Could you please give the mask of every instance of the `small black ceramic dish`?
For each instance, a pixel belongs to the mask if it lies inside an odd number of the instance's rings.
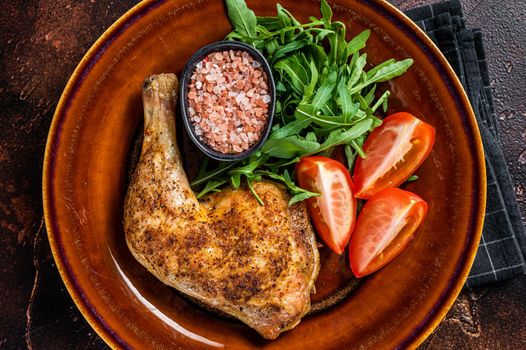
[[[274,81],[270,67],[264,56],[255,48],[247,44],[235,41],[221,41],[203,47],[194,53],[187,63],[181,75],[180,94],[180,103],[183,121],[186,129],[190,137],[197,147],[208,156],[214,159],[222,161],[234,161],[244,159],[261,147],[267,138],[271,129],[275,108],[276,94]],[[196,68],[197,64],[210,54],[216,52],[229,51],[229,50],[246,52],[256,61],[260,63],[263,70],[267,76],[268,93],[270,97],[270,102],[268,102],[268,114],[266,117],[266,123],[262,130],[259,139],[248,149],[238,153],[222,153],[212,148],[196,134],[195,128],[190,118],[188,95],[192,75]]]

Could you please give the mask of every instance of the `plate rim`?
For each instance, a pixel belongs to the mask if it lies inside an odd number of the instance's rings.
[[[89,324],[111,348],[130,347],[100,316],[84,294],[62,254],[62,249],[57,240],[60,230],[56,221],[56,213],[53,208],[54,194],[51,189],[54,162],[56,155],[56,143],[61,130],[63,112],[70,102],[70,98],[92,66],[98,61],[98,57],[120,32],[125,30],[143,15],[143,11],[151,11],[167,0],[143,0],[131,8],[118,19],[99,37],[82,58],[69,79],[62,93],[53,116],[46,143],[43,166],[42,189],[43,209],[47,235],[55,263],[68,292],[75,304]],[[402,31],[413,34],[428,51],[427,57],[434,56],[437,71],[443,70],[442,80],[449,80],[452,89],[458,93],[457,108],[465,109],[466,123],[473,136],[470,140],[476,152],[472,159],[479,163],[474,165],[474,170],[479,171],[477,184],[475,179],[474,186],[478,185],[479,192],[472,193],[472,197],[478,200],[479,206],[474,208],[473,219],[469,225],[472,229],[470,240],[467,244],[453,275],[450,277],[448,285],[420,325],[409,334],[397,347],[416,348],[430,335],[443,319],[455,301],[466,281],[477,251],[482,232],[486,202],[486,172],[481,135],[472,107],[458,77],[441,52],[426,34],[410,19],[393,5],[383,0],[375,0],[371,1],[357,0],[366,3],[384,16],[389,16]]]

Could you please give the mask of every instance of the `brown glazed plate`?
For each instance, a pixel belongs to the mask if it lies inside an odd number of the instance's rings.
[[[144,349],[179,348],[196,349],[213,347],[294,349],[349,348],[387,349],[415,347],[427,337],[446,314],[464,284],[479,243],[485,206],[485,167],[480,137],[471,107],[454,72],[432,42],[407,17],[383,0],[331,0],[335,18],[344,22],[352,36],[369,27],[372,33],[365,51],[375,65],[391,57],[398,59],[412,57],[416,61],[408,73],[390,83],[390,111],[408,111],[433,125],[437,130],[435,148],[418,172],[419,180],[406,186],[429,203],[428,215],[416,238],[405,252],[383,269],[356,284],[350,276],[344,257],[338,259],[322,249],[323,265],[313,301],[318,311],[305,317],[297,327],[273,341],[267,341],[241,323],[209,312],[160,282],[135,261],[126,247],[122,223],[123,209],[130,155],[142,118],[141,87],[145,78],[154,73],[171,72],[179,74],[190,56],[200,47],[223,38],[230,30],[223,1],[148,0],[138,4],[107,30],[83,58],[67,85],[57,108],[48,137],[43,176],[43,193],[46,224],[53,255],[66,286],[75,302],[92,327],[111,347]],[[282,4],[301,20],[319,14],[319,2],[283,0]],[[248,5],[259,15],[275,14],[275,1],[249,1]],[[191,161],[197,153],[189,148],[183,148],[184,157]],[[332,297],[341,301],[330,307],[323,303]]]

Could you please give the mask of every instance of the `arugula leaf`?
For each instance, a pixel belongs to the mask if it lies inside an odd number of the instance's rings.
[[[305,70],[298,63],[294,56],[292,56],[283,59],[274,64],[274,69],[281,71],[288,76],[290,82],[299,95],[303,92],[308,84],[308,76]]]
[[[295,19],[293,15],[279,4],[277,6],[279,12],[281,8],[281,12],[285,13],[290,19],[291,20],[291,24],[296,27],[300,27],[302,26],[300,22]],[[316,22],[320,22],[318,21],[313,21]]]
[[[306,153],[302,156],[309,156],[317,153],[322,152],[330,148],[335,146],[349,143],[353,140],[363,135],[370,130],[372,124],[372,120],[373,119],[369,118],[359,122],[350,129],[338,129],[331,131],[325,140],[319,147],[316,151]]]
[[[266,160],[265,157],[259,156],[261,157],[252,158],[250,162],[247,165],[240,167],[234,169],[229,171],[230,176],[231,175],[237,175],[237,174],[241,175],[250,176],[258,166]]]
[[[196,198],[199,199],[205,195],[206,194],[212,192],[220,192],[219,188],[228,182],[226,179],[222,179],[224,180],[212,180],[208,182],[207,183],[205,187],[196,195]]]
[[[273,55],[274,52],[279,48],[279,44],[276,38],[274,38],[269,41],[266,42],[264,47],[269,55]]]
[[[296,120],[287,124],[284,126],[279,128],[273,132],[269,137],[269,139],[280,139],[289,136],[297,134],[307,127],[312,123],[312,119],[303,119],[299,120]]]
[[[305,87],[304,94],[304,95],[301,102],[306,103],[309,101],[313,94],[319,77],[318,70],[314,62],[310,61],[309,65],[310,71],[310,80],[309,85]]]
[[[204,172],[190,183],[191,187],[195,187],[200,185],[206,182],[218,177],[222,175],[230,169],[240,163],[238,162],[221,162],[217,168],[209,172]]]
[[[345,84],[345,80],[341,80],[338,89],[338,94],[340,99],[340,103],[343,117],[344,117],[344,121],[348,122],[356,112],[359,107],[359,104],[353,104],[352,97],[349,92]]]
[[[385,61],[371,69],[367,72],[367,79],[371,79],[379,70],[394,63],[396,63],[396,60],[392,58]]]
[[[243,35],[245,35],[251,38],[256,38],[256,31],[257,19],[253,11],[248,8],[244,0],[226,0],[227,11],[228,15],[230,21],[234,27],[235,31]]]
[[[291,160],[286,159],[271,163],[270,162],[266,162],[264,166],[267,169],[275,173],[277,173],[279,169],[283,167],[287,167],[298,162],[300,159],[300,157],[296,157]],[[258,173],[258,171],[255,172]]]
[[[406,181],[407,182],[413,182],[419,179],[419,176],[414,174],[410,176]]]
[[[257,25],[263,26],[264,27],[269,31],[274,31],[280,29],[281,29],[281,23],[278,17],[266,17],[258,16],[256,17],[257,21]]]
[[[371,106],[370,105],[373,101],[375,96],[376,86],[377,85],[373,85],[372,87],[364,97],[364,99],[366,103],[367,106]]]
[[[275,6],[277,6],[277,17],[279,21],[281,28],[291,26],[291,21],[289,17],[282,6],[279,3]]]
[[[321,11],[323,18],[323,20],[326,26],[329,26],[331,22],[332,16],[332,10],[328,4],[326,0],[322,0],[321,3]]]
[[[363,141],[361,142],[360,142],[357,140],[352,140],[350,143],[350,144],[356,151],[358,155],[362,158],[366,158],[366,155],[362,148]]]
[[[291,206],[299,202],[304,200],[315,196],[319,196],[320,194],[307,191],[303,192],[302,192],[295,195],[289,200],[288,205]]]
[[[372,125],[372,119],[368,118],[361,121],[349,129],[345,130],[341,129],[332,132],[323,144],[321,144],[319,150],[323,150],[333,146],[350,143],[352,140],[357,138],[369,131]]]
[[[374,74],[370,74],[362,73],[362,78],[363,82],[353,87],[350,91],[351,93],[355,93],[361,90],[371,84],[379,82],[384,82],[391,79],[399,76],[406,72],[408,68],[412,65],[413,61],[412,59],[406,59],[402,61],[395,61],[385,65],[381,68],[374,71]]]
[[[264,206],[264,202],[262,200],[256,192],[253,187],[252,182],[254,180],[250,179],[247,179],[247,183],[250,190],[258,202],[261,206]]]
[[[387,102],[390,95],[391,94],[390,91],[385,91],[381,96],[371,108],[371,109],[373,113],[381,106],[383,106],[384,110],[384,113],[387,107]]]
[[[259,175],[266,176],[270,178],[281,182],[285,184],[289,190],[293,195],[288,204],[289,206],[294,204],[305,199],[320,195],[319,193],[315,193],[301,188],[297,186],[292,180],[288,171],[289,170],[285,170],[282,175],[277,174],[269,171],[258,171],[257,174]]]
[[[316,133],[312,132],[308,132],[305,137],[306,140],[315,142],[319,141],[317,139]]]
[[[339,65],[345,64],[347,61],[349,56],[347,53],[347,43],[345,37],[346,39],[346,28],[344,24],[342,22],[342,26],[337,30],[338,40],[338,45],[337,45],[335,54],[336,54],[335,58],[335,62]]]
[[[370,30],[368,29],[363,31],[352,39],[347,45],[347,56],[350,56],[356,53],[360,50],[364,48],[366,46],[366,42],[368,39],[370,35]]]
[[[390,63],[379,69],[370,77],[368,76],[368,81],[373,82],[384,82],[391,79],[399,76],[406,72],[413,63],[413,59],[408,58],[404,60]]]
[[[342,116],[329,116],[323,115],[318,112],[315,112],[314,106],[309,104],[304,105],[299,105],[295,111],[295,115],[298,120],[310,120],[314,123],[320,126],[325,127],[336,127],[349,126],[354,123],[349,122],[345,122],[345,118]]]
[[[363,71],[364,66],[365,68],[367,58],[367,54],[363,54],[359,56],[358,57],[354,65],[351,75],[347,84],[347,88],[350,90],[353,88],[360,78]]]
[[[330,29],[320,29],[316,28],[315,30],[317,33],[315,37],[315,42],[317,43],[325,39],[326,36],[327,38],[327,35],[335,33],[334,32],[334,31]]]
[[[340,64],[342,60],[342,56],[346,51],[345,30],[345,26],[340,22],[335,22],[330,26],[336,31],[332,34],[327,35],[330,47],[329,58],[329,62],[332,66],[332,64]]]
[[[353,167],[356,159],[356,155],[353,152],[350,145],[348,144],[347,143],[344,147],[344,152],[346,157],[347,163],[347,167],[350,172]]]
[[[309,44],[310,42],[307,40],[300,40],[298,41],[294,41],[281,46],[275,50],[275,51],[272,57],[272,61],[274,61],[283,57],[287,54],[287,53],[296,51]]]
[[[239,188],[241,184],[241,174],[239,173],[234,173],[236,174],[231,174],[230,178],[232,187],[235,189]]]
[[[318,45],[311,45],[306,48],[307,55],[316,65],[318,72],[321,72],[328,64],[328,58],[327,54],[322,46]]]
[[[312,105],[315,112],[321,109],[330,99],[332,95],[332,92],[336,85],[337,73],[338,72],[334,71],[321,83],[321,85],[316,93],[312,102]]]
[[[285,86],[281,81],[277,81],[276,84],[276,90],[279,92],[285,92],[287,91]],[[278,100],[277,102],[279,102]]]
[[[320,145],[318,142],[308,141],[297,136],[289,136],[279,139],[268,139],[263,145],[261,149],[263,153],[267,154],[272,157],[281,158],[293,158],[304,153],[316,152]]]

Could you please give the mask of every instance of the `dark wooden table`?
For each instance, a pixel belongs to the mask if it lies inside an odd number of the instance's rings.
[[[76,308],[64,287],[51,256],[42,216],[41,177],[43,157],[47,133],[57,101],[70,75],[85,52],[104,30],[137,1],[83,0],[20,0],[3,2],[0,6],[0,99],[1,104],[0,150],[0,348],[11,349],[25,348],[46,349],[104,349],[105,344],[90,327]],[[483,28],[504,150],[512,176],[524,219],[526,212],[525,194],[526,176],[526,0],[463,0],[468,26]],[[453,308],[432,336],[422,345],[422,349],[526,349],[526,275],[512,280],[472,290],[464,289]],[[427,0],[392,0],[394,4],[404,9],[433,1]]]

